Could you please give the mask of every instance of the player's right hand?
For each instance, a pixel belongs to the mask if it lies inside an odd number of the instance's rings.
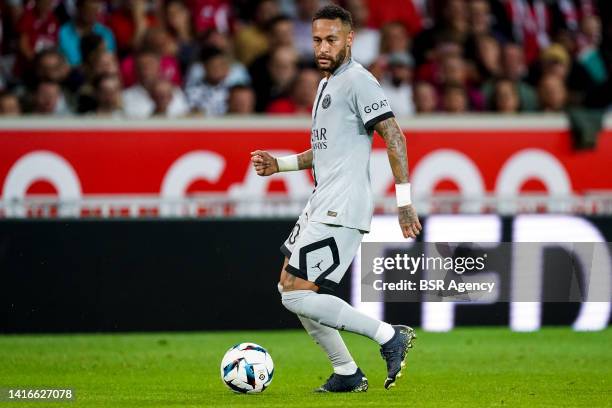
[[[269,176],[278,172],[279,171],[278,166],[277,160],[266,151],[257,150],[251,153],[251,161],[257,174],[260,176]]]

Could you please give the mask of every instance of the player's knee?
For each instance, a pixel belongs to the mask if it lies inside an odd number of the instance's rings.
[[[294,313],[297,313],[297,309],[296,306],[297,300],[291,297],[287,296],[287,293],[282,292],[281,295],[281,302],[284,307],[288,310]]]
[[[306,298],[313,293],[312,291],[302,290],[298,290],[296,291],[290,291],[282,293],[282,303],[285,308],[290,311],[298,315],[303,315],[303,304]]]

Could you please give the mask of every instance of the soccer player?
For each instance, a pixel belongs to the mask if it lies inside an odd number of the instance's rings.
[[[313,18],[312,29],[313,45],[317,66],[325,76],[319,84],[312,114],[311,149],[297,155],[275,158],[265,151],[258,150],[251,153],[251,160],[258,175],[268,176],[278,172],[312,169],[316,187],[288,238],[280,248],[286,257],[280,276],[279,289],[284,307],[297,315],[306,330],[327,354],[335,371],[318,392],[350,392],[367,391],[367,379],[352,358],[338,330],[346,330],[366,336],[381,344],[380,352],[387,365],[387,376],[383,384],[388,390],[401,375],[405,357],[415,336],[413,328],[399,325],[394,326],[363,314],[336,296],[318,293],[320,288],[334,289],[342,278],[355,255],[365,233],[369,231],[373,209],[369,172],[369,160],[374,129],[385,141],[395,182],[400,226],[405,238],[416,238],[421,228],[416,212],[411,203],[405,137],[377,80],[365,69],[351,58],[351,47],[354,37],[351,14],[339,6],[329,5],[320,9]]]

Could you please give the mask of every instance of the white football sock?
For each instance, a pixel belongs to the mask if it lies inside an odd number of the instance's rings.
[[[335,374],[348,376],[346,375],[352,375],[356,373],[358,367],[354,361],[338,366],[334,366],[334,372]]]
[[[308,290],[297,290],[282,293],[282,303],[286,308],[299,316],[306,317],[323,325],[335,328],[339,330],[345,330],[363,335],[383,344],[390,339],[389,334],[389,325],[358,311],[341,299],[335,296],[325,294],[321,294]]]
[[[335,373],[343,375],[348,375],[353,374],[357,371],[357,366],[353,359],[340,334],[337,330],[320,324],[305,317],[297,316],[306,330],[314,340],[326,353],[332,364]]]
[[[377,330],[374,339],[377,342],[382,345],[388,342],[395,334],[395,329],[389,324],[381,321],[381,324]]]

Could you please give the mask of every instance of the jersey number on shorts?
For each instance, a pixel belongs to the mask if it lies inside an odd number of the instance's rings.
[[[295,244],[300,232],[300,227],[299,223],[295,225],[289,237],[289,240],[288,240],[290,244]]]

